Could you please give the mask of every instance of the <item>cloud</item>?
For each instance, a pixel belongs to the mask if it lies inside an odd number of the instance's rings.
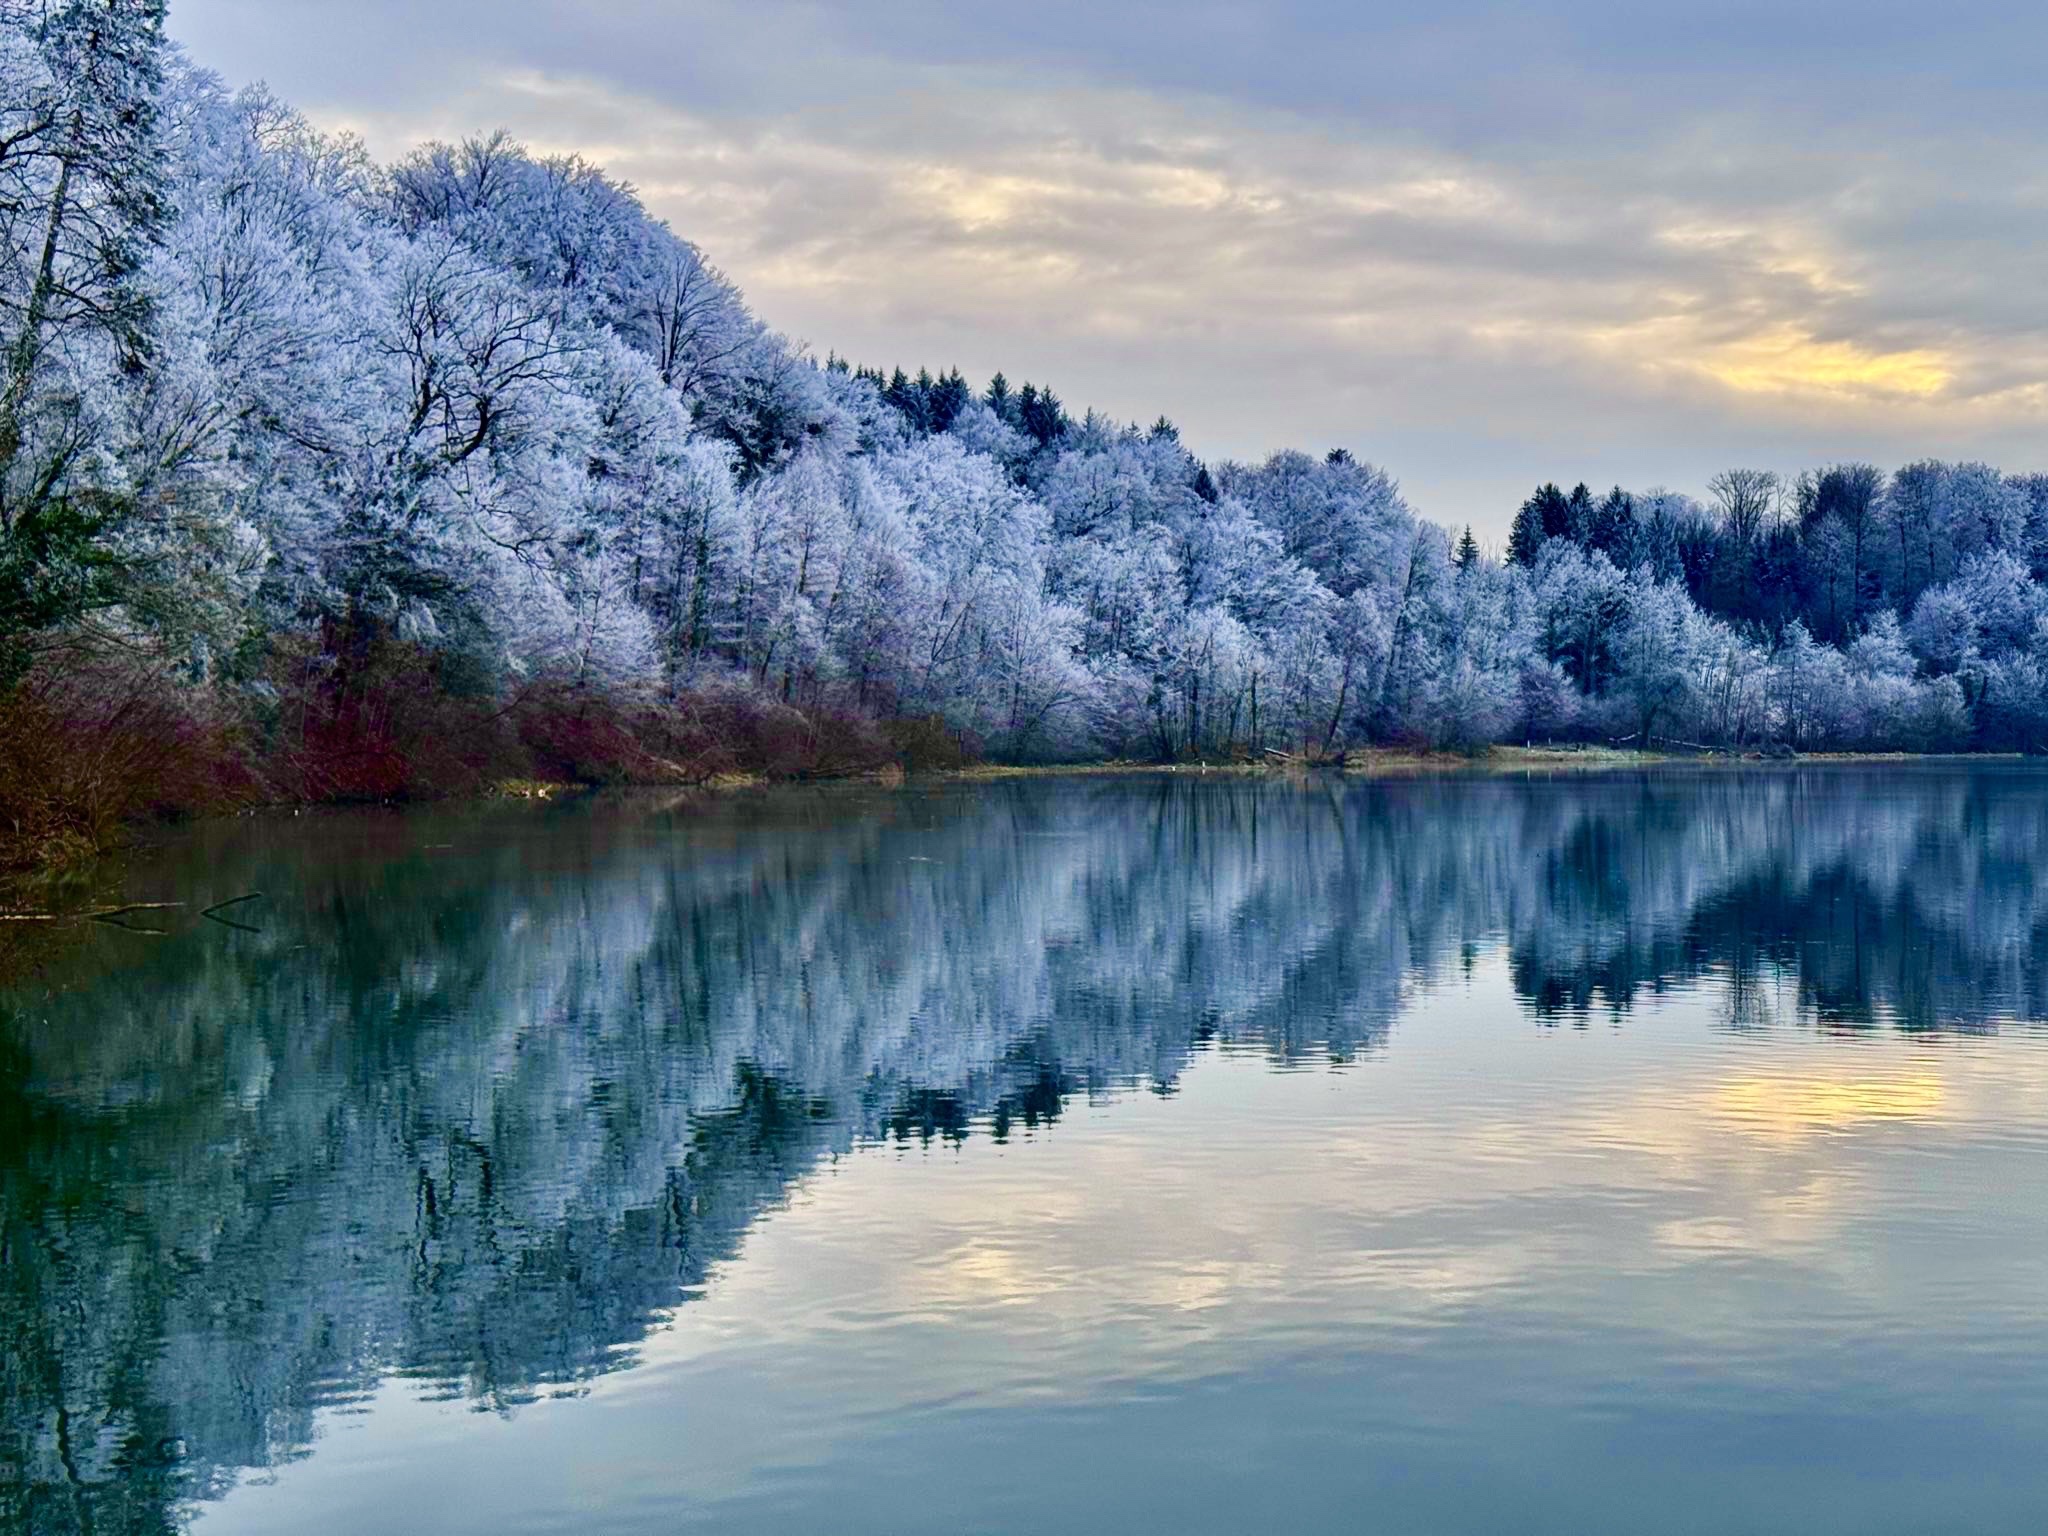
[[[1498,535],[1527,485],[1543,478],[1694,485],[1732,461],[1785,467],[1850,453],[1892,462],[1947,452],[2020,462],[2048,407],[2048,280],[2028,254],[2048,231],[2048,183],[2022,152],[2045,113],[2011,53],[2045,31],[2024,12],[1979,15],[1934,38],[1902,11],[1821,4],[1797,19],[1750,6],[1680,20],[1597,3],[1529,11],[1454,4],[1361,25],[1348,9],[1284,5],[1262,22],[1228,5],[1050,6],[997,16],[929,3],[863,7],[634,2],[594,15],[549,4],[485,10],[466,0],[419,15],[371,4],[342,29],[290,0],[256,13],[230,0],[187,0],[176,23],[203,59],[271,80],[323,122],[360,128],[378,151],[503,124],[538,149],[578,151],[613,168],[741,282],[770,324],[856,359],[1049,379],[1067,400],[1135,420],[1170,413],[1196,450],[1216,457],[1343,443],[1389,466],[1425,512]],[[369,48],[400,55],[393,72],[359,74],[346,63]]]

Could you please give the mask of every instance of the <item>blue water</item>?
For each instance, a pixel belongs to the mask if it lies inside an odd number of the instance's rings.
[[[182,833],[119,872],[126,897],[186,904],[48,935],[0,1000],[0,1314],[5,1330],[0,1516],[29,1531],[742,1531],[2009,1532],[2036,1528],[2048,1493],[2048,979],[2048,772],[1894,765],[1341,782],[1130,776],[247,820]]]

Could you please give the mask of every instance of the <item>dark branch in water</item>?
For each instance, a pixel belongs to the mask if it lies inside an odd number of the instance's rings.
[[[166,930],[136,926],[119,920],[125,915],[137,912],[175,909],[184,907],[184,902],[146,902],[127,904],[113,908],[90,911],[78,915],[85,919],[99,922],[126,932],[156,936],[166,936]]]
[[[15,921],[19,922],[40,921],[56,922],[90,920],[107,922],[133,912],[182,908],[184,902],[143,902],[72,912],[22,912],[0,913],[0,921]],[[114,926],[125,926],[115,922]]]
[[[221,925],[247,932],[256,933],[261,931],[253,926],[217,915],[226,908],[262,898],[264,894],[260,891],[253,891],[214,904],[202,910],[199,915],[202,919],[209,919]]]

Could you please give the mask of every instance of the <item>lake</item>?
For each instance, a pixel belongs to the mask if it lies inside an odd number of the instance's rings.
[[[2010,1532],[2037,1526],[2048,1492],[2048,771],[2016,765],[1883,764],[1298,782],[1176,773],[248,818],[181,831],[125,866],[126,899],[185,903],[56,933],[40,975],[0,994],[0,1522],[34,1532],[714,1531]]]

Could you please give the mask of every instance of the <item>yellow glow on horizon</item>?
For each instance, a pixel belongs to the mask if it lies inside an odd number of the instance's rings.
[[[1952,370],[1942,355],[1921,348],[1879,353],[1846,341],[1818,341],[1799,329],[1787,325],[1720,349],[1701,360],[1698,366],[1710,377],[1732,389],[1747,393],[1812,392],[1926,398],[1942,393],[1954,378]]]

